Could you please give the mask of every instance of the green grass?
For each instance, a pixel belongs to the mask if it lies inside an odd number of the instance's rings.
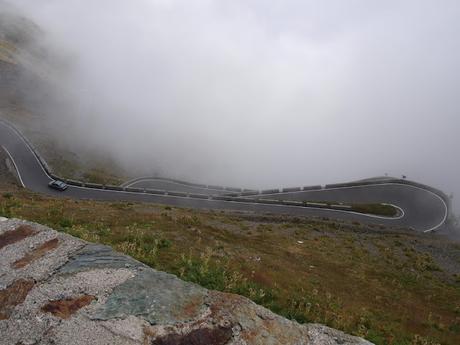
[[[398,210],[394,206],[386,204],[378,203],[356,204],[352,204],[342,203],[330,201],[321,201],[317,200],[315,201],[302,201],[306,204],[310,202],[311,203],[320,203],[325,204],[330,207],[337,205],[349,206],[348,210],[360,213],[368,214],[377,215],[381,216],[394,217],[398,215]]]
[[[351,204],[352,208],[351,209],[356,212],[368,214],[378,215],[380,216],[395,217],[398,213],[398,211],[394,206],[385,204]]]
[[[0,187],[0,215],[21,218],[41,223],[91,242],[104,243],[157,269],[173,273],[185,280],[194,282],[208,288],[243,295],[283,316],[302,322],[319,322],[368,339],[378,344],[459,344],[460,296],[460,272],[448,273],[431,253],[438,251],[446,252],[447,243],[432,241],[429,237],[410,232],[389,232],[382,235],[363,225],[297,217],[250,215],[182,209],[167,206],[121,202],[116,203],[54,199],[35,194],[6,185]],[[459,248],[452,245],[449,250],[458,257]]]

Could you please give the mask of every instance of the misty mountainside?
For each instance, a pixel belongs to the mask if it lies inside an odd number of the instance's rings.
[[[4,8],[3,9],[4,12],[0,13],[0,37],[2,41],[13,45],[13,50],[26,47],[24,45],[30,44],[34,38],[40,31],[37,25],[36,25],[29,20],[22,16],[7,11],[9,10]],[[6,53],[3,50],[2,48],[2,53]]]
[[[47,40],[46,33],[30,19],[18,13],[15,8],[0,1],[0,117],[11,121],[23,131],[40,150],[50,163],[53,170],[67,177],[72,177],[94,182],[105,182],[120,183],[119,178],[98,166],[108,166],[117,171],[116,165],[105,156],[96,151],[80,150],[67,141],[71,135],[66,131],[67,140],[60,134],[63,129],[62,122],[51,109],[65,110],[66,94],[58,93],[61,83],[69,69],[65,56],[59,55],[58,51]]]
[[[1,106],[4,107],[12,103],[23,103],[27,90],[23,90],[27,84],[26,80],[30,81],[34,79],[30,66],[38,64],[39,59],[35,58],[30,45],[39,33],[38,27],[25,18],[15,14],[6,12],[0,12],[0,95]]]
[[[57,87],[56,80],[62,77],[65,70],[65,58],[61,56],[53,49],[52,44],[46,43],[46,34],[34,21],[19,13],[15,8],[0,1],[0,71],[1,85],[0,104],[3,116],[12,118],[21,123],[20,119],[15,118],[15,113],[26,112],[44,119],[46,114],[44,104],[55,101],[55,96]],[[36,121],[32,120],[25,127],[37,127]]]
[[[133,6],[122,0],[96,2],[16,0],[0,4],[3,21],[3,60],[20,62],[15,70],[22,75],[7,91],[15,95],[10,110],[1,114],[15,122],[38,147],[57,174],[65,177],[114,184],[130,177],[154,175],[205,184],[224,185],[253,189],[336,183],[383,175],[402,176],[458,195],[459,165],[454,162],[458,145],[458,105],[454,90],[458,89],[457,2],[448,0],[443,7],[427,0],[415,13],[410,2],[386,2],[379,6],[361,0],[349,6],[336,0],[320,5],[313,1],[302,2],[287,0],[280,15],[271,1],[249,4],[244,1],[169,2],[140,0]]]
[[[0,100],[2,107],[19,99],[20,93],[19,83],[22,69],[20,65],[19,53],[24,50],[24,44],[27,44],[35,33],[35,27],[29,22],[23,18],[7,13],[0,13],[0,96]]]

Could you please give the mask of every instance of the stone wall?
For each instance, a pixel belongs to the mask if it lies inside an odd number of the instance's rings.
[[[157,271],[127,256],[114,252],[110,247],[88,243],[37,224],[11,219],[0,219],[0,335],[0,344],[56,344],[126,344],[177,345],[284,344],[319,344],[324,345],[371,344],[363,340],[323,326],[314,324],[302,325],[279,316],[241,296],[210,291],[192,283],[185,282],[170,274]]]

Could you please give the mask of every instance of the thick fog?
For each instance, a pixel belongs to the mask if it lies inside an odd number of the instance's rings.
[[[456,0],[370,1],[220,0],[140,0],[134,1],[112,0],[85,1],[77,0],[14,0],[15,4],[39,25],[45,33],[49,44],[66,58],[66,74],[58,78],[63,95],[61,107],[50,110],[65,125],[61,132],[70,140],[114,156],[125,166],[133,166],[137,172],[167,176],[199,182],[247,187],[274,187],[332,183],[388,174],[397,177],[403,174],[409,178],[460,195],[460,104],[459,100],[460,84],[460,3]]]

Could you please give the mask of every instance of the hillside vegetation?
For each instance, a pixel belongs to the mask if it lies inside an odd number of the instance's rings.
[[[356,223],[341,223],[330,220],[182,209],[150,204],[97,202],[49,198],[20,189],[3,179],[0,188],[0,216],[21,218],[42,223],[89,241],[107,244],[155,268],[173,273],[186,280],[192,281],[211,289],[242,294],[284,316],[303,322],[319,322],[368,339],[378,344],[460,344],[460,244],[451,242],[441,237],[376,226],[369,227]]]
[[[182,209],[141,203],[79,201],[42,196],[18,188],[2,166],[4,158],[0,156],[0,216],[21,218],[44,224],[88,241],[104,243],[155,268],[172,273],[208,288],[241,294],[281,315],[303,322],[319,322],[365,338],[377,344],[420,345],[441,344],[460,345],[460,244],[432,234],[420,234],[402,229],[395,229],[322,219]],[[119,183],[121,174],[112,173],[117,168],[110,158],[102,161],[97,155],[82,165],[82,154],[71,150],[53,139],[49,134],[58,132],[49,127],[40,112],[31,112],[23,98],[25,91],[17,79],[30,66],[38,63],[27,49],[34,34],[40,32],[35,25],[18,16],[0,14],[0,115],[14,122],[38,148],[58,175],[101,183]],[[393,212],[381,207],[378,212]]]
[[[65,95],[60,94],[56,91],[61,89],[59,84],[68,71],[66,57],[61,56],[52,45],[45,44],[44,34],[38,26],[28,19],[16,13],[12,7],[6,5],[0,0],[0,116],[14,123],[34,144],[45,158],[56,174],[69,178],[78,179],[88,182],[114,184],[120,184],[126,177],[111,157],[99,152],[85,150],[69,146],[67,140],[71,135],[66,130],[64,139],[60,134],[64,132],[62,122],[54,113],[54,105],[59,105]]]

